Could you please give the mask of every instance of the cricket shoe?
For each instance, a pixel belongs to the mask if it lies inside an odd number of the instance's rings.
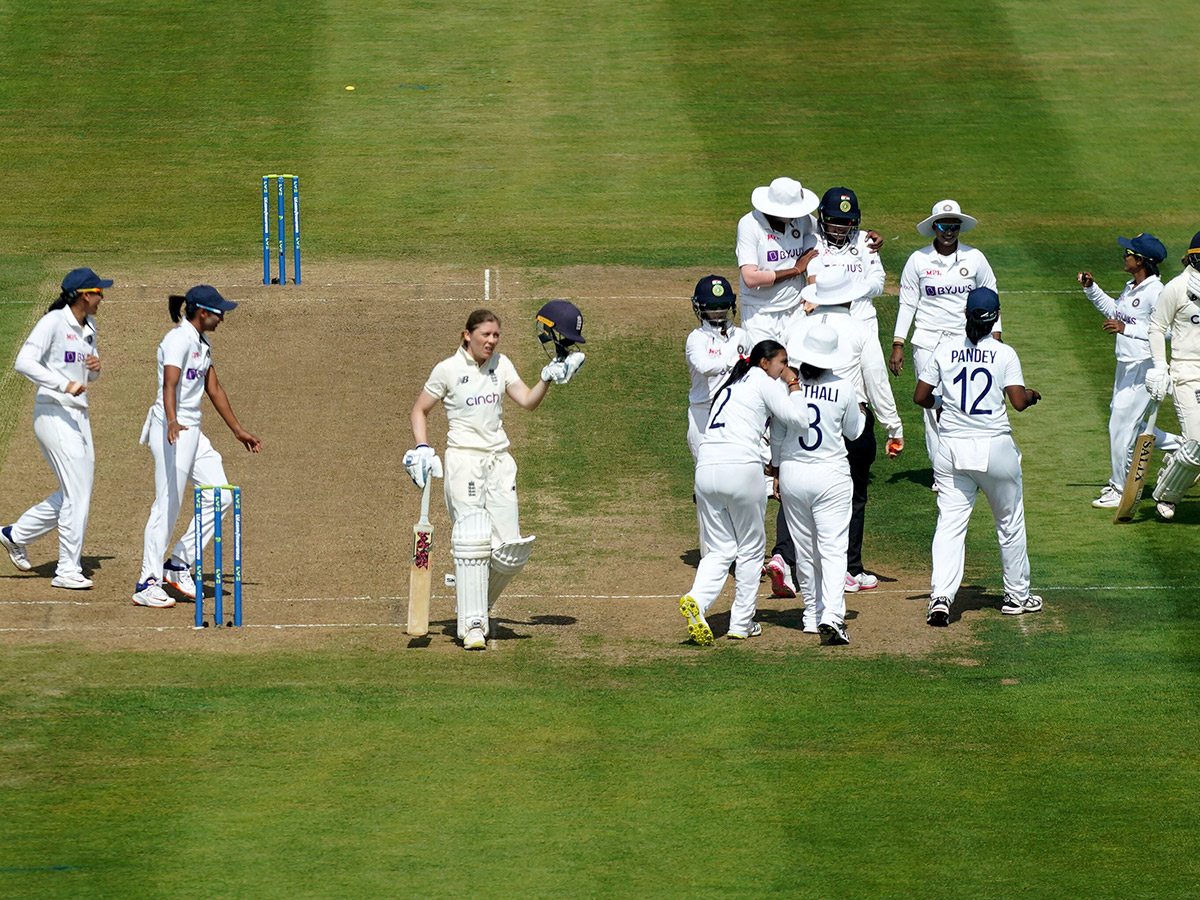
[[[1041,611],[1043,607],[1042,597],[1034,595],[1029,595],[1022,599],[1016,597],[1010,594],[1005,594],[1001,608],[1002,614],[1011,615],[1018,615]]]
[[[1110,485],[1106,485],[1102,490],[1099,496],[1090,504],[1095,508],[1107,509],[1116,508],[1120,505],[1122,496],[1122,491],[1115,489]]]
[[[762,628],[760,624],[752,621],[746,632],[738,631],[731,629],[727,632],[727,638],[737,640],[745,640],[762,634]]]
[[[1175,514],[1175,503],[1164,501],[1157,501],[1156,506],[1157,513],[1163,520],[1169,520],[1173,518]]]
[[[819,630],[815,614],[810,616],[806,614],[802,616],[802,633],[811,634],[818,634]]]
[[[166,608],[173,607],[176,603],[175,599],[166,594],[159,584],[156,578],[150,577],[144,582],[137,584],[131,601],[136,605],[157,608]]]
[[[825,638],[828,645],[848,645],[850,642],[844,623],[833,621],[821,623],[818,629],[819,633]]]
[[[51,582],[51,586],[60,588],[80,590],[85,589],[90,589],[93,585],[93,581],[80,573],[70,573],[68,574],[56,575]]]
[[[788,566],[779,554],[774,554],[764,567],[764,572],[771,581],[773,596],[792,599],[797,595]]]
[[[29,571],[32,567],[27,554],[26,546],[14,542],[11,537],[11,530],[13,526],[10,525],[0,529],[0,543],[7,551],[14,566],[21,571]]]
[[[713,644],[714,638],[712,630],[694,598],[689,594],[682,597],[680,603],[680,612],[688,621],[687,629],[692,641],[701,646],[709,646]]]
[[[163,583],[173,588],[189,599],[196,599],[196,586],[190,568],[181,564],[175,563],[173,559],[164,563],[163,576]]]
[[[483,628],[479,626],[468,628],[464,641],[464,649],[471,650],[486,650],[486,636]]]
[[[944,627],[948,626],[950,618],[950,600],[945,597],[932,597],[929,603],[927,615],[927,624],[934,627]]]
[[[846,573],[844,590],[848,593],[870,590],[874,589],[878,587],[878,579],[875,575],[865,572],[854,574]]]

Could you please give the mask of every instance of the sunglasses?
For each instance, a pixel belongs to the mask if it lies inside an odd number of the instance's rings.
[[[88,289],[81,289],[75,293],[82,294],[96,294],[103,298],[103,290],[99,288],[92,288]]]
[[[213,310],[206,307],[199,307],[206,312],[217,317],[219,321],[223,321],[225,315],[224,311]]]
[[[1123,255],[1124,258],[1132,257],[1138,259],[1145,259],[1145,257],[1129,249],[1125,249]]]
[[[959,231],[961,228],[961,222],[957,221],[948,222],[938,221],[940,222],[935,222],[933,226],[935,230],[941,233],[945,233],[955,231]]]

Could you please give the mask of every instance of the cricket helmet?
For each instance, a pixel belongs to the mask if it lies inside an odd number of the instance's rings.
[[[818,231],[831,246],[839,248],[843,247],[856,240],[861,219],[861,214],[856,195],[850,189],[843,187],[834,187],[825,192],[818,208]]]
[[[538,339],[548,355],[558,358],[565,358],[573,344],[586,342],[582,334],[583,318],[581,311],[573,304],[565,300],[552,300],[542,306],[536,315],[535,326]]]
[[[701,323],[720,325],[731,322],[736,312],[736,296],[729,282],[723,277],[714,274],[703,277],[696,285],[692,299],[693,310]]]

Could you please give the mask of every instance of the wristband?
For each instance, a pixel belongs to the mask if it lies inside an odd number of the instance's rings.
[[[418,444],[415,449],[425,448],[429,448],[428,444],[421,443],[423,444]]]

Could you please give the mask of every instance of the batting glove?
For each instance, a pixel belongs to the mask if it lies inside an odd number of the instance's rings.
[[[403,465],[416,487],[423,489],[431,475],[434,464],[439,462],[431,448],[427,445],[421,445],[414,449],[407,451],[403,459]]]
[[[541,380],[547,382],[563,383],[560,380],[565,376],[566,368],[565,360],[557,359],[543,367],[541,374]]]
[[[576,351],[569,354],[563,361],[564,370],[561,376],[555,379],[556,383],[562,385],[568,383],[580,369],[585,361],[585,353]]]
[[[1145,384],[1146,390],[1154,401],[1162,401],[1171,390],[1172,384],[1167,368],[1156,367],[1147,372]]]

